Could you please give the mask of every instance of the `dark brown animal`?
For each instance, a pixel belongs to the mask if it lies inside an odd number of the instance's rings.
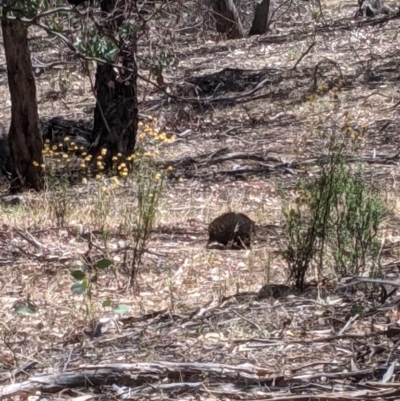
[[[209,238],[207,246],[214,241],[236,249],[241,249],[250,248],[253,236],[255,232],[255,223],[248,217],[242,213],[228,212],[213,220],[209,225]]]

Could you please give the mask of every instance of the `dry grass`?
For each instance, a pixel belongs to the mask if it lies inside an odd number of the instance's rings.
[[[211,165],[176,167],[184,182],[166,181],[151,241],[140,271],[140,289],[134,292],[127,285],[131,240],[126,228],[137,212],[136,178],[132,174],[114,189],[108,180],[70,187],[64,196],[69,207],[63,228],[55,225],[54,204],[60,200],[51,192],[24,195],[25,202],[16,206],[0,205],[0,379],[5,384],[15,380],[12,371],[28,361],[38,362],[32,374],[53,373],[91,363],[167,360],[214,362],[232,364],[248,362],[268,368],[268,375],[282,375],[289,380],[295,373],[309,375],[319,372],[341,372],[350,368],[350,358],[355,358],[361,371],[372,363],[358,358],[358,351],[351,351],[352,337],[313,344],[311,339],[338,334],[348,320],[351,306],[329,298],[322,292],[309,298],[291,297],[279,301],[233,298],[226,298],[239,292],[256,291],[266,282],[283,282],[287,276],[286,266],[277,254],[282,244],[281,200],[277,193],[277,184],[285,189],[290,198],[299,174],[315,175],[315,158],[323,156],[331,129],[339,131],[347,124],[362,132],[363,157],[394,157],[398,147],[398,90],[397,83],[399,55],[397,36],[400,26],[399,19],[386,24],[359,28],[350,20],[345,21],[355,29],[321,30],[315,37],[316,46],[294,70],[290,70],[312,42],[315,22],[310,16],[317,8],[310,7],[304,23],[293,21],[276,23],[276,30],[265,36],[219,43],[182,35],[172,46],[180,66],[165,72],[165,81],[177,92],[192,88],[187,81],[228,68],[262,70],[259,77],[244,75],[246,91],[266,77],[270,80],[254,95],[232,101],[221,101],[202,108],[192,102],[170,103],[161,107],[160,92],[140,81],[141,113],[157,115],[161,129],[178,135],[176,143],[160,146],[160,162],[167,164],[187,156],[195,157],[225,148],[230,152],[244,152],[270,158],[268,165],[288,164],[285,172],[248,174],[240,181],[217,172],[241,168],[259,168],[266,165],[252,160],[230,160]],[[37,78],[40,117],[91,118],[94,103],[89,80],[76,68],[46,72]],[[381,191],[392,214],[382,229],[385,272],[397,279],[396,263],[388,264],[398,259],[399,228],[398,158],[388,163],[370,163],[371,180]],[[207,224],[218,215],[229,210],[244,212],[261,227],[254,248],[248,251],[206,250]],[[104,257],[114,261],[111,268],[101,273],[93,289],[91,314],[86,315],[84,298],[71,293],[72,278],[70,273],[81,265],[84,257],[94,262]],[[129,305],[129,316],[104,324],[102,336],[91,338],[93,327],[101,318],[116,318],[110,307],[101,307],[108,297],[115,304]],[[355,9],[351,1],[323,4],[328,24],[353,16]],[[380,319],[375,326],[367,316],[351,323],[345,333],[363,335],[385,327]],[[6,125],[10,118],[10,102],[5,85],[1,95],[0,120]],[[49,39],[45,38],[33,53],[34,59],[51,60]],[[249,399],[267,396],[268,388],[260,386],[253,390],[240,390],[239,396]],[[36,314],[20,315],[15,313],[16,306],[27,303],[28,297],[38,308]],[[328,60],[325,72],[318,77],[316,90],[311,90],[315,65]],[[213,398],[233,396],[226,390],[214,394],[205,387],[195,396]],[[222,90],[213,95],[225,98],[242,94]],[[68,91],[60,94],[60,78],[68,79]],[[144,61],[150,53],[144,44],[139,52]],[[270,345],[250,342],[255,338],[270,339]],[[138,317],[155,311],[164,311],[158,316]],[[390,340],[379,338],[383,347],[390,347]],[[301,170],[290,163],[307,162]],[[187,129],[193,130],[187,137],[178,136]],[[168,397],[167,393],[157,393],[162,400]],[[192,399],[189,393],[183,393],[181,398]],[[301,31],[311,33],[302,40]],[[59,94],[50,101],[52,90]],[[5,61],[0,47],[0,63]],[[374,75],[366,76],[367,67]],[[209,171],[216,173],[210,180]]]

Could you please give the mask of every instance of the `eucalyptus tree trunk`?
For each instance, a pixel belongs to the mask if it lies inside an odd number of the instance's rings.
[[[44,186],[42,163],[43,163],[42,150],[43,145],[39,122],[36,95],[36,90],[27,38],[28,27],[17,19],[9,20],[3,18],[1,23],[7,67],[8,81],[11,99],[11,124],[9,134],[9,141],[12,161],[11,182],[11,192],[19,192],[27,189],[42,190]]]
[[[211,4],[213,9],[216,22],[216,28],[219,33],[225,33],[228,39],[233,39],[244,38],[246,35],[236,6],[234,0],[211,0]]]
[[[269,8],[270,4],[270,0],[263,0],[256,5],[255,13],[251,29],[248,36],[259,35],[266,33],[268,26]]]
[[[99,64],[97,68],[95,88],[96,96],[96,104],[92,137],[92,152],[95,156],[105,147],[108,155],[103,159],[106,163],[106,168],[111,166],[111,157],[118,153],[128,155],[134,151],[136,139],[138,120],[137,85],[136,40],[136,35],[132,34],[129,38],[124,38],[122,48],[120,48],[119,59],[123,68],[118,69],[109,64]],[[119,28],[129,15],[131,4],[130,0],[101,0],[101,10],[108,14],[104,27],[111,35],[116,36]]]

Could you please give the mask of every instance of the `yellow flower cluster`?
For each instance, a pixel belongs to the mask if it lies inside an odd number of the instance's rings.
[[[102,148],[97,155],[94,156],[86,152],[84,147],[78,145],[67,136],[63,140],[58,143],[52,143],[46,138],[42,151],[45,163],[40,165],[37,161],[32,162],[34,166],[44,168],[48,166],[49,172],[54,165],[66,168],[74,161],[73,165],[78,167],[85,176],[82,180],[84,184],[88,182],[88,177],[94,175],[96,179],[100,179],[105,178],[106,162],[111,160],[112,164],[111,171],[107,173],[119,175],[121,177],[127,177],[137,161],[142,161],[156,158],[159,154],[158,145],[162,143],[173,143],[176,139],[176,135],[169,135],[164,132],[160,132],[157,126],[157,118],[148,115],[146,122],[138,122],[137,145],[137,151],[133,154],[127,156],[120,153],[113,155],[109,155],[108,149]],[[154,177],[157,180],[161,179],[161,174],[157,173]],[[171,172],[174,169],[170,166],[166,171]]]
[[[147,123],[139,122],[138,124],[139,132],[137,138],[139,142],[156,142],[168,144],[176,141],[176,135],[168,135],[164,132],[160,132],[158,128],[156,127],[157,123],[157,119],[151,116],[147,116]]]

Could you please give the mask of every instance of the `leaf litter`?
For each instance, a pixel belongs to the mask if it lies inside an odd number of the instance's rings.
[[[0,397],[7,400],[27,392],[57,393],[60,399],[103,396],[124,399],[179,399],[308,400],[312,397],[340,400],[399,399],[398,338],[400,334],[397,287],[399,260],[397,145],[398,107],[397,81],[398,45],[394,39],[400,24],[396,17],[381,25],[374,20],[353,21],[353,2],[322,4],[326,25],[311,19],[312,12],[304,12],[303,20],[275,21],[271,32],[265,36],[227,42],[217,41],[210,27],[209,40],[197,39],[198,30],[181,35],[174,51],[180,65],[167,71],[164,78],[171,88],[172,100],[168,103],[161,92],[140,81],[139,90],[147,94],[140,103],[141,113],[158,115],[161,128],[178,136],[177,142],[163,149],[164,165],[172,165],[184,182],[168,182],[157,217],[156,227],[140,275],[139,290],[135,293],[126,288],[127,272],[123,262],[129,240],[120,228],[128,204],[135,209],[135,183],[132,177],[113,193],[106,221],[108,232],[106,244],[100,228],[104,223],[95,198],[97,183],[72,188],[69,194],[75,205],[64,228],[53,225],[46,195],[23,194],[24,202],[16,207],[2,205],[0,239],[1,286],[0,291]],[[290,196],[300,173],[313,174],[324,144],[311,134],[316,125],[327,132],[342,124],[345,111],[351,114],[354,126],[365,126],[363,157],[369,167],[368,174],[384,193],[392,214],[382,228],[382,268],[388,297],[379,303],[379,283],[326,282],[301,294],[289,287],[271,288],[264,299],[259,292],[266,282],[285,284],[288,273],[279,252],[283,237],[280,199],[275,188],[278,181]],[[37,77],[40,116],[46,119],[58,115],[73,119],[90,118],[94,104],[88,80],[78,71],[70,71],[71,90],[49,101],[49,95],[57,76],[50,69]],[[258,235],[251,251],[206,251],[207,225],[216,216],[230,210],[243,212],[258,223]],[[91,303],[92,313],[86,316],[83,298],[71,293],[72,272],[80,266],[83,256],[90,256],[93,262],[103,259],[106,252],[114,265],[102,272],[94,286]],[[34,56],[48,63],[67,50],[54,54],[47,37],[38,42],[32,38]],[[187,13],[182,26],[196,26],[207,19],[207,13]],[[167,21],[158,20],[150,32],[158,39],[156,50],[168,45],[158,29]],[[0,115],[3,123],[10,121],[10,107],[3,108]],[[142,57],[152,59],[146,45],[138,47]],[[310,37],[316,44],[296,66],[303,53],[310,47]],[[88,381],[100,392],[95,395],[87,390]],[[8,93],[2,91],[3,105],[9,105]],[[60,390],[70,386],[70,394]],[[110,306],[101,307],[106,299]]]

